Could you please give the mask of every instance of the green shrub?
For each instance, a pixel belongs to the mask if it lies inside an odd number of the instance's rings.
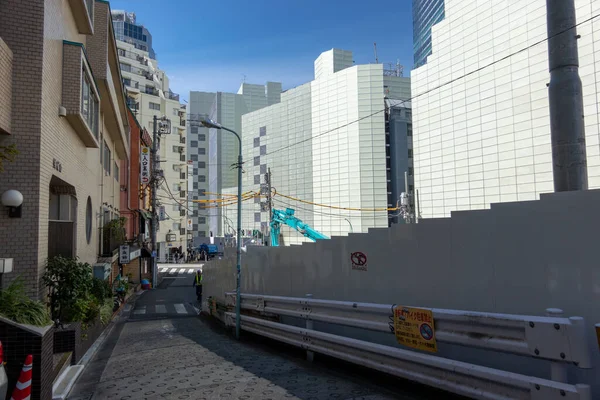
[[[109,323],[111,318],[113,314],[113,306],[112,302],[106,302],[100,309],[100,320],[103,325],[105,325]]]
[[[14,281],[5,289],[0,291],[0,315],[18,323],[34,325],[35,326],[44,326],[48,325],[52,322],[47,309],[43,303],[29,299],[26,295],[22,279],[19,277]]]
[[[92,269],[89,264],[79,262],[75,259],[58,256],[47,260],[46,270],[42,278],[44,285],[49,289],[49,302],[52,318],[57,319],[64,323],[79,321],[83,321],[89,313],[90,294],[93,286],[92,273]]]
[[[108,299],[112,298],[113,294],[112,293],[112,288],[109,282],[98,278],[93,278],[92,282],[92,286],[91,293],[92,295],[97,301],[100,305],[104,305]]]

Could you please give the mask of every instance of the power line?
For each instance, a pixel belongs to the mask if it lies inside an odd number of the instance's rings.
[[[571,27],[565,29],[553,35],[538,41],[519,50],[467,73],[416,95],[406,100],[401,100],[403,105],[407,102],[432,92],[483,70],[508,59],[516,55],[526,51],[555,37],[565,33],[581,25],[600,17],[600,13],[593,16]],[[265,155],[269,155],[287,149],[291,147],[317,138],[332,132],[356,123],[386,111],[386,108],[373,113],[324,132],[315,136],[293,143],[270,152]],[[396,108],[402,105],[394,105],[389,108]]]
[[[303,203],[317,206],[327,208],[342,210],[354,211],[371,212],[383,212],[394,211],[398,210],[398,207],[392,208],[374,208],[370,209],[362,208],[344,207],[327,205],[304,200],[276,192],[273,196],[281,196],[291,200],[297,201]]]

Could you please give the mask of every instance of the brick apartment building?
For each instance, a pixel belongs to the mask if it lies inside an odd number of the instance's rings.
[[[130,128],[109,4],[103,1],[87,0],[1,0],[0,5],[0,145],[16,144],[19,153],[15,161],[4,163],[5,172],[0,173],[0,195],[8,190],[18,190],[23,197],[20,217],[10,217],[7,208],[0,204],[0,259],[12,259],[13,272],[3,275],[0,285],[5,286],[19,275],[25,279],[30,296],[35,298],[44,294],[40,281],[47,258],[53,255],[77,256],[81,261],[94,264],[103,256],[111,256],[112,249],[107,247],[102,227],[120,215],[123,207],[121,192],[130,154]]]

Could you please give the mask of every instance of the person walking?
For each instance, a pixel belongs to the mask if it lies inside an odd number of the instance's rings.
[[[196,288],[196,294],[198,302],[201,303],[202,295],[202,274],[201,270],[197,270],[195,277],[193,286]]]

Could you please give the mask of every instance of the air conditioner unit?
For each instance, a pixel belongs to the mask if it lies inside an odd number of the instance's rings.
[[[109,263],[98,263],[93,265],[93,269],[94,277],[99,279],[106,280],[109,278],[111,271],[111,264]]]

